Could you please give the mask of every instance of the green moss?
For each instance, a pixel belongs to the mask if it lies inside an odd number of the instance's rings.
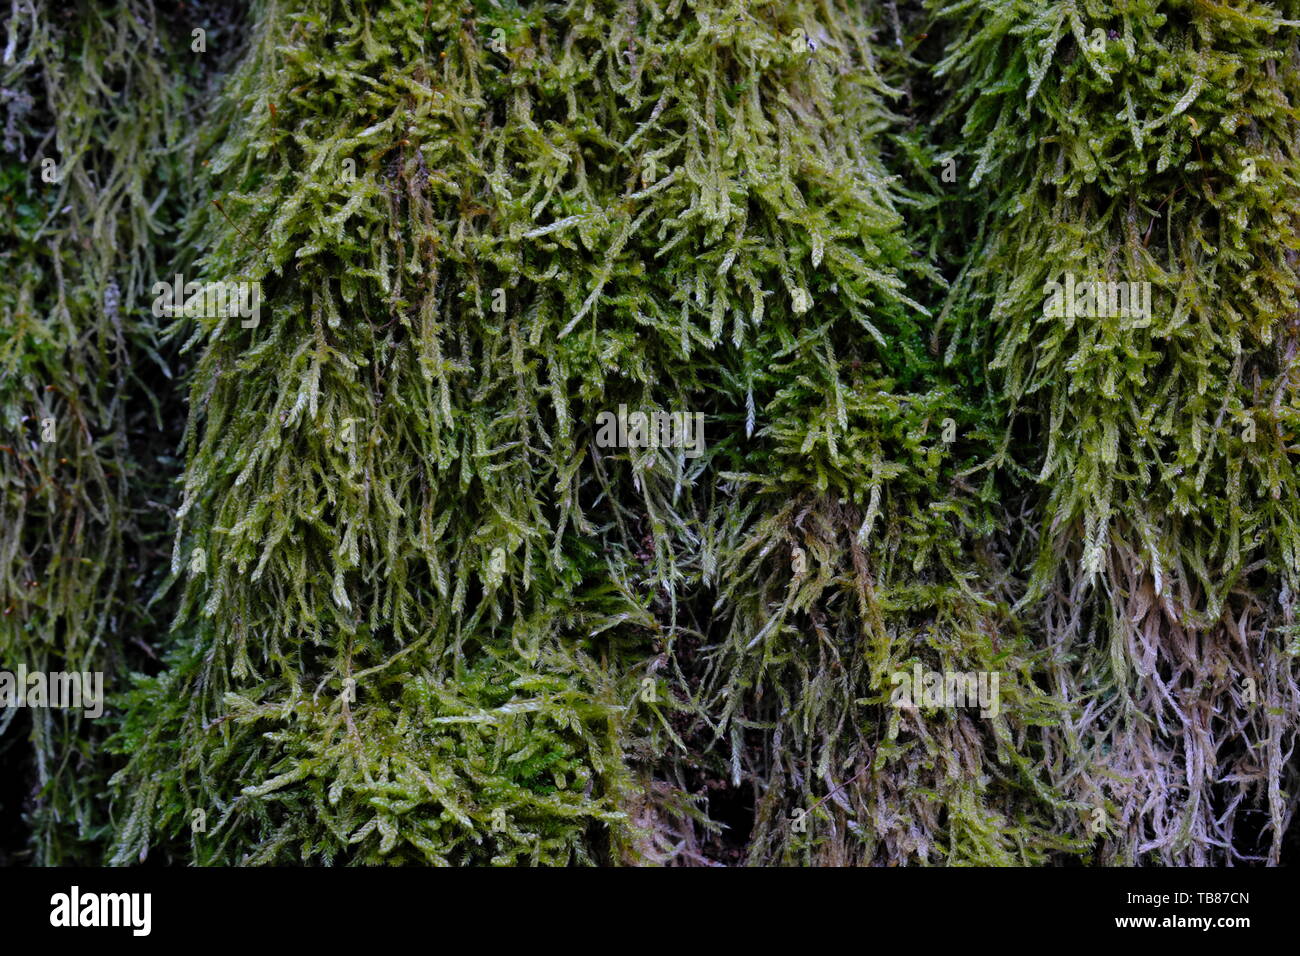
[[[0,665],[109,670],[118,689],[113,736],[47,711],[20,759],[32,783],[33,860],[217,864],[977,864],[1278,862],[1294,793],[1296,594],[1297,43],[1297,4],[972,0],[952,4],[694,0],[633,4],[259,2],[156,21],[148,1],[11,22],[0,199],[8,207],[0,331],[1,610]],[[260,316],[155,318],[150,289],[179,272],[188,280],[259,282]],[[603,448],[597,417],[622,407],[703,414],[704,448]],[[1074,277],[1151,284],[1150,319],[1046,313],[1048,281]],[[915,671],[999,677],[997,711],[894,701],[895,682]],[[33,163],[54,142],[66,179],[43,186]],[[78,423],[43,445],[33,429],[42,417]],[[192,27],[206,26],[210,55],[188,50]]]
[[[125,668],[143,659],[141,638],[157,627],[145,605],[167,532],[161,509],[168,496],[166,465],[176,437],[167,435],[169,363],[159,354],[159,328],[140,301],[152,280],[170,264],[172,223],[185,205],[186,111],[190,72],[170,59],[167,28],[157,25],[150,3],[125,3],[117,9],[22,7],[6,23],[0,94],[5,133],[0,159],[0,204],[4,209],[0,258],[0,502],[0,670],[105,671],[108,691],[120,691]],[[74,710],[5,710],[0,726],[27,738],[4,757],[27,791],[23,807],[32,841],[20,854],[42,864],[96,861],[107,828],[102,731]]]
[[[1031,496],[1040,532],[1032,586],[1021,606],[1042,621],[1042,643],[1056,654],[1053,685],[1092,715],[1065,727],[1059,781],[1085,803],[1108,811],[1100,855],[1106,861],[1207,864],[1251,855],[1278,861],[1294,773],[1284,758],[1295,742],[1294,599],[1297,569],[1297,500],[1295,483],[1297,252],[1297,7],[1290,3],[1221,5],[1166,2],[1111,4],[966,2],[939,11],[952,30],[938,72],[948,83],[947,138],[961,163],[970,216],[985,224],[946,307],[956,316],[953,346],[986,356],[1021,438],[1013,454],[1036,482]],[[1044,284],[1069,272],[1083,280],[1151,283],[1151,318],[1048,316]],[[1259,845],[1233,835],[1258,810],[1268,818]]]

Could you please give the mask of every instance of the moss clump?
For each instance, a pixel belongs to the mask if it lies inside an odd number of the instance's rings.
[[[1295,607],[1300,516],[1295,477],[1297,261],[1300,196],[1296,160],[1300,54],[1296,3],[1218,5],[1145,0],[1127,4],[966,2],[938,11],[951,30],[937,73],[948,83],[947,144],[961,159],[970,216],[983,225],[950,300],[954,348],[987,356],[1017,434],[1015,459],[1032,475],[1039,553],[1024,610],[1040,621],[1041,642],[1054,650],[1053,687],[1083,708],[1061,733],[1057,782],[1100,815],[1100,860],[1203,864],[1249,858],[1276,861],[1293,808],[1294,768],[1286,765],[1297,730]],[[1070,272],[1081,281],[1150,283],[1150,315],[1105,315],[1095,308],[1053,315],[1046,289]],[[1087,814],[1072,829],[1089,833]]]
[[[145,660],[157,618],[145,606],[166,549],[169,464],[177,437],[169,383],[173,370],[161,351],[158,323],[141,304],[150,283],[172,265],[175,222],[189,203],[187,107],[203,74],[191,61],[179,60],[171,29],[148,2],[127,2],[112,10],[93,5],[19,5],[5,22],[0,80],[0,116],[5,132],[0,157],[0,249],[0,598],[0,670],[104,672],[107,692],[121,691],[126,669]],[[42,864],[96,861],[107,831],[102,727],[75,710],[4,709],[7,779],[22,788],[21,805],[4,807],[6,814],[23,811],[31,843],[14,853]]]
[[[942,715],[901,742],[883,682],[919,654],[940,664],[1032,670],[1032,653],[1012,634],[999,646],[1001,572],[972,555],[975,532],[991,528],[989,496],[962,481],[988,437],[925,348],[923,311],[906,291],[933,274],[912,252],[881,155],[890,117],[865,18],[850,8],[700,3],[640,11],[606,4],[362,11],[321,2],[292,14],[259,9],[250,49],[214,123],[205,277],[261,281],[268,314],[255,330],[221,319],[190,324],[189,345],[199,350],[174,572],[188,578],[170,673],[142,687],[119,745],[132,761],[120,779],[128,799],[113,859],[133,860],[159,842],[206,862],[392,858],[434,861],[655,859],[655,818],[699,815],[685,776],[716,762],[714,739],[693,754],[673,724],[736,744],[722,761],[753,784],[774,773],[797,779],[764,803],[765,826],[880,744],[879,774],[896,790],[935,785],[914,809],[933,831],[950,811],[960,836],[915,838],[874,798],[855,858],[954,859],[1033,859],[1041,849],[1016,849],[1010,809],[1031,763],[1014,753],[1047,709],[1026,679],[1022,712],[987,733]],[[593,445],[597,414],[618,406],[704,411],[711,438],[701,458],[644,449],[609,453]],[[545,794],[549,822],[492,827],[526,807],[518,767],[544,754],[583,789]],[[976,767],[999,762],[1007,782],[950,786],[945,747]],[[779,742],[771,766],[752,762],[741,735],[763,723]],[[960,459],[938,448],[938,426],[951,415],[967,430]],[[809,637],[819,628],[843,642],[843,677]],[[704,634],[707,671],[682,660],[681,635]],[[809,571],[789,586],[789,545],[806,537]],[[752,858],[803,852],[775,830]],[[396,706],[416,686],[453,708]],[[196,808],[220,821],[203,835],[183,832]],[[802,692],[804,717],[761,712]],[[631,770],[659,781],[638,795]]]

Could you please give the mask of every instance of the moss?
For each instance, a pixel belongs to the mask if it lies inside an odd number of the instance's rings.
[[[850,8],[703,4],[637,12],[603,5],[466,12],[450,6],[374,12],[321,3],[289,16],[267,7],[214,126],[205,274],[261,281],[271,318],[251,332],[231,322],[200,321],[188,336],[198,355],[174,572],[189,578],[178,628],[189,637],[168,679],[151,686],[120,747],[133,761],[121,781],[131,800],[114,859],[134,859],[158,839],[179,850],[190,811],[219,809],[220,824],[189,851],[202,860],[348,859],[498,860],[538,856],[529,836],[488,827],[518,787],[504,744],[483,768],[462,819],[409,766],[431,773],[425,739],[460,754],[515,708],[532,708],[563,731],[544,751],[563,755],[591,784],[568,812],[603,827],[562,826],[544,860],[644,858],[653,842],[626,821],[656,816],[630,782],[632,767],[688,819],[698,803],[674,785],[690,755],[671,721],[703,722],[724,742],[761,718],[749,711],[803,690],[804,714],[784,731],[791,766],[742,770],[803,777],[780,803],[805,798],[862,755],[853,745],[897,732],[881,699],[885,671],[923,654],[987,669],[1007,655],[1027,679],[1033,655],[1014,637],[1002,652],[988,630],[1003,600],[967,584],[995,590],[1000,572],[976,566],[971,533],[992,528],[987,494],[972,488],[931,496],[926,485],[962,480],[990,439],[925,348],[922,308],[907,294],[908,282],[932,289],[933,270],[912,254],[881,153],[892,124],[866,21]],[[910,741],[912,776],[944,793],[916,798],[935,819],[948,808],[984,828],[1037,771],[987,734],[936,716],[942,734],[971,733],[968,760],[1001,762],[1009,783],[951,788],[933,759],[942,743]],[[603,453],[591,444],[597,412],[621,405],[703,411],[714,436],[704,457]],[[391,704],[390,683],[449,688],[485,667],[522,684],[463,724]],[[706,676],[686,672],[677,658],[677,637],[715,600],[705,654],[717,662]],[[826,651],[799,635],[827,613],[844,648],[843,675],[813,675]],[[904,542],[912,547],[902,591],[876,594],[875,567]],[[812,569],[801,589],[780,572],[804,521]],[[949,415],[970,423],[960,460],[938,448],[938,424]],[[1007,839],[947,849],[956,859],[1017,856]],[[913,839],[897,849],[864,832],[865,855],[933,856]],[[557,698],[532,699],[524,687],[538,676],[531,654],[544,655]],[[1032,732],[1022,713],[1003,728],[1004,742]],[[782,834],[752,854],[797,852]],[[1026,714],[1043,713],[1043,695],[1025,685]],[[876,821],[891,841],[906,823]],[[732,767],[752,759],[733,746]],[[341,693],[355,674],[356,702]],[[782,740],[784,716],[766,727]],[[956,619],[962,635],[938,637]]]
[[[18,8],[6,22],[0,89],[5,133],[0,159],[0,204],[6,209],[0,289],[0,475],[0,670],[104,671],[109,692],[120,691],[126,669],[146,661],[155,618],[145,607],[168,532],[161,505],[168,498],[166,461],[176,442],[168,381],[174,370],[162,353],[157,322],[138,304],[150,282],[171,263],[174,223],[186,206],[187,108],[200,74],[176,60],[168,24],[160,24],[150,3],[126,3],[113,10],[89,5]],[[44,864],[94,861],[107,831],[102,729],[72,710],[7,711],[2,722],[27,741],[5,757],[23,778],[28,845],[15,853]]]
[[[633,4],[258,2],[159,15],[146,0],[10,23],[0,197],[13,211],[0,286],[4,513],[0,663],[108,669],[119,689],[113,737],[54,711],[19,758],[38,791],[27,825],[38,862],[253,864],[976,864],[1277,862],[1294,807],[1296,520],[1296,4],[966,0],[952,4],[694,0]],[[196,281],[257,283],[258,315],[156,317],[148,289],[178,273]],[[700,449],[605,447],[597,422],[622,407],[703,415]],[[1046,292],[1065,277],[1151,284],[1151,316],[1052,313]],[[993,710],[896,700],[898,678],[924,672],[999,679]],[[32,172],[48,133],[68,173],[47,189]],[[35,421],[78,421],[41,445]],[[189,51],[189,29],[202,24],[213,56]]]
[[[1055,652],[1053,686],[1085,708],[1062,734],[1058,783],[1107,815],[1098,850],[1103,861],[1202,864],[1247,858],[1276,861],[1293,807],[1294,769],[1285,766],[1296,732],[1294,613],[1297,511],[1294,467],[1297,207],[1296,156],[1297,6],[1285,3],[1225,6],[1176,2],[1048,4],[972,2],[939,11],[952,30],[937,72],[948,84],[947,143],[961,159],[969,214],[986,224],[950,297],[955,346],[987,356],[1020,440],[1013,454],[1030,476],[1039,552],[1022,608],[1041,621],[1039,640]],[[1044,289],[1068,273],[1084,279],[1151,284],[1151,316],[1051,315]],[[1247,820],[1261,811],[1267,820],[1256,841]]]

